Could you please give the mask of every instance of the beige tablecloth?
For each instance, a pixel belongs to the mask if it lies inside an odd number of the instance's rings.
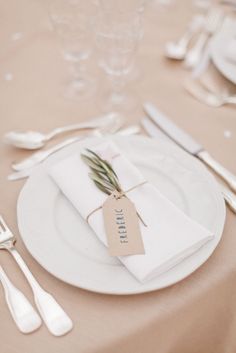
[[[0,210],[17,235],[18,241],[17,246],[33,273],[49,292],[53,293],[74,321],[75,326],[73,332],[62,338],[53,338],[44,326],[37,332],[28,336],[21,335],[16,328],[5,305],[3,293],[0,289],[0,353],[37,353],[41,352],[74,353],[195,353],[232,353],[236,351],[236,218],[231,211],[227,210],[227,218],[222,240],[213,255],[203,266],[187,279],[169,288],[148,294],[133,296],[113,296],[94,294],[68,285],[51,276],[29,255],[17,231],[16,212],[16,203],[23,181],[11,183],[5,179],[10,170],[10,163],[27,155],[27,152],[17,151],[1,144],[0,153],[0,187],[1,203]],[[0,135],[13,128],[32,129],[47,131],[56,126],[79,121],[96,115],[101,112],[102,93],[106,88],[106,80],[91,61],[91,70],[98,79],[98,94],[88,102],[74,102],[63,99],[60,91],[61,83],[66,76],[66,66],[59,54],[59,45],[50,27],[47,14],[47,1],[25,0],[0,0],[1,29],[0,34]],[[141,104],[145,99],[149,99],[202,142],[215,157],[236,174],[235,152],[236,148],[236,109],[228,106],[217,109],[207,107],[195,100],[185,92],[181,84],[187,73],[179,64],[167,62],[162,55],[164,43],[182,32],[192,15],[194,9],[191,1],[179,0],[168,10],[152,7],[147,10],[145,24],[145,36],[141,46],[138,61],[140,72],[138,80],[129,83],[140,103],[137,111],[126,115],[127,124],[139,121],[143,115]],[[11,257],[3,251],[0,255],[0,262],[16,285],[33,301],[32,294],[23,276]],[[227,139],[223,133],[227,130],[231,132],[231,137]],[[17,40],[14,34],[22,32],[22,37]]]

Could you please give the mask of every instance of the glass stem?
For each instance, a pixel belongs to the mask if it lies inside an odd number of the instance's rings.
[[[82,65],[82,61],[80,60],[78,61],[72,62],[69,68],[71,77],[72,77],[73,81],[82,81],[83,79],[83,74],[85,71],[85,65]]]
[[[123,92],[125,85],[125,81],[123,75],[118,76],[112,75],[111,78],[112,86],[112,90],[111,99],[114,104],[118,104],[123,102],[122,101],[124,100],[124,92]]]

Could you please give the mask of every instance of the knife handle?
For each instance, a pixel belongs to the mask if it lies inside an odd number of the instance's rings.
[[[207,165],[221,177],[228,185],[235,193],[236,191],[236,176],[234,175],[229,171],[225,168],[219,163],[211,157],[209,153],[205,151],[202,151],[197,154],[198,158],[204,162]]]
[[[231,210],[235,213],[236,213],[236,198],[235,194],[233,194],[230,190],[226,188],[222,185],[221,186],[221,191],[225,200],[225,201]]]

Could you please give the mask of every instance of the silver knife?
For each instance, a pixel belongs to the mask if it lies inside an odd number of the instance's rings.
[[[142,126],[148,135],[152,137],[157,138],[164,140],[168,140],[168,142],[174,144],[174,141],[167,137],[162,131],[158,129],[157,125],[153,123],[150,119],[146,118],[144,118],[141,122]],[[220,188],[223,196],[230,209],[235,213],[236,213],[236,196],[227,188],[220,184]]]
[[[236,192],[236,176],[229,171],[219,163],[197,142],[189,135],[177,126],[161,112],[151,103],[148,102],[144,104],[144,110],[152,120],[165,134],[179,145],[188,152],[202,161],[207,165],[226,182],[233,191]]]

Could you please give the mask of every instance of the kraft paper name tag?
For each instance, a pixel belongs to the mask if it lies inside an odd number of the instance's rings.
[[[105,228],[108,244],[108,251],[111,256],[123,256],[128,255],[143,254],[145,253],[139,222],[139,220],[136,209],[134,205],[127,197],[123,196],[119,197],[119,193],[115,192],[109,196],[103,205],[103,213]]]

